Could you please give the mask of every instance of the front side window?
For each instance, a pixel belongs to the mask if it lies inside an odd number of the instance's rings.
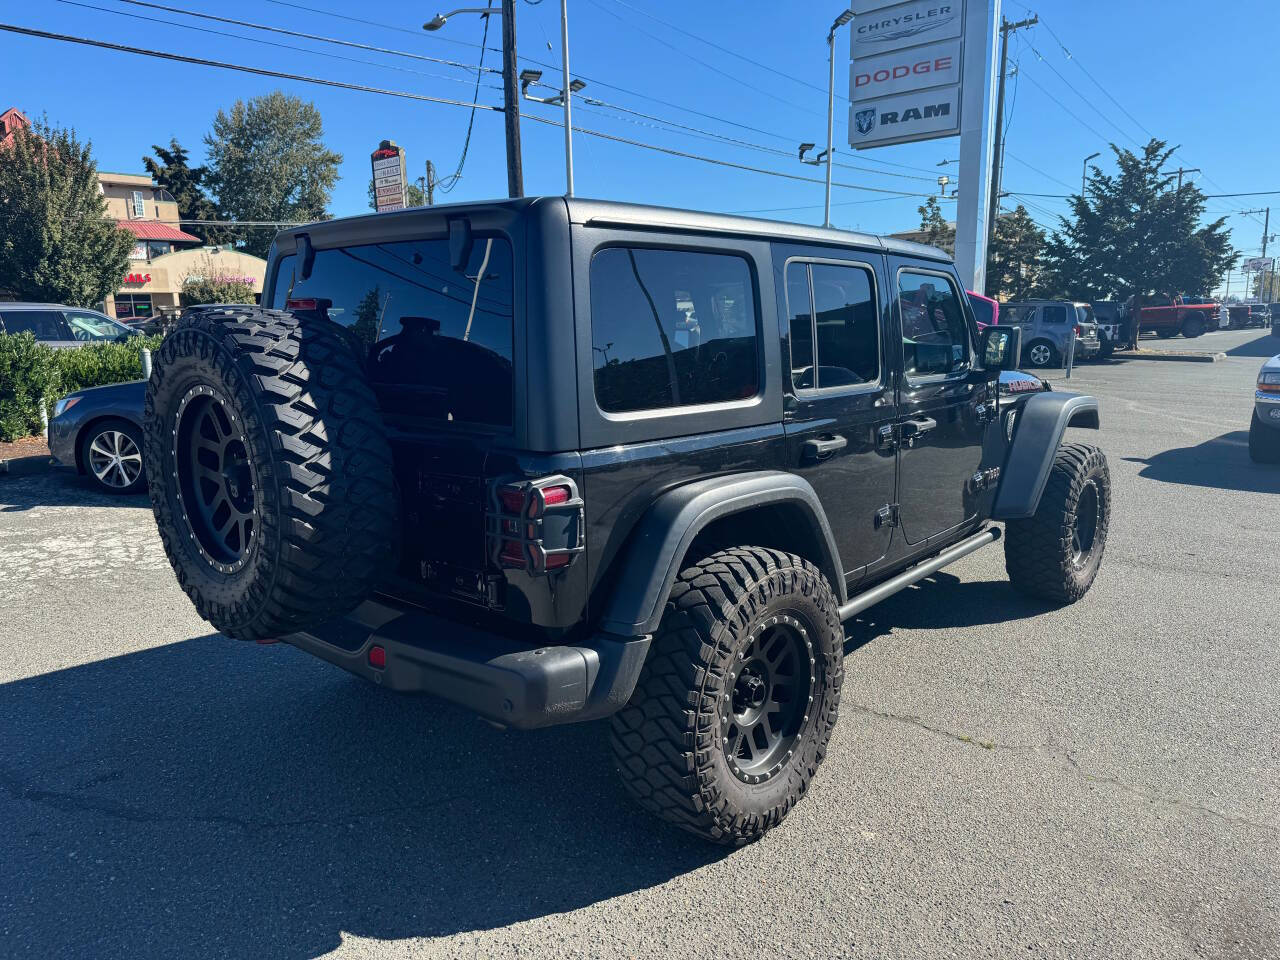
[[[1024,305],[1010,304],[1001,307],[1001,318],[1006,325],[1029,325],[1034,322],[1037,309],[1036,305]]]
[[[276,273],[271,307],[319,312],[348,329],[364,353],[365,367],[385,409],[393,414],[410,413],[442,421],[504,427],[512,425],[513,367],[514,266],[512,248],[507,238],[476,236],[466,265],[453,269],[447,240],[418,240],[318,250],[309,277],[297,276],[295,255],[282,256]]]
[[[616,413],[716,403],[751,398],[759,391],[759,363],[756,302],[750,267],[744,257],[684,250],[613,247],[601,250],[592,257],[590,273],[595,398],[603,411]]]
[[[904,372],[908,377],[957,374],[969,367],[970,341],[968,326],[955,285],[947,277],[904,270],[899,275],[899,303],[902,326]]]
[[[33,334],[38,341],[61,341],[70,339],[63,324],[61,314],[56,311],[44,310],[27,310],[25,311],[7,311],[0,313],[6,334],[14,334],[28,332]]]
[[[879,329],[872,274],[864,267],[819,263],[791,262],[787,268],[788,304],[792,353],[792,384],[795,389],[853,386],[879,381]]]
[[[129,328],[108,318],[85,312],[66,312],[65,316],[74,338],[83,341],[117,340],[130,334]]]

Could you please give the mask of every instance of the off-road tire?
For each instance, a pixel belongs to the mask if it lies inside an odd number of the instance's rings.
[[[179,582],[202,616],[229,637],[263,641],[311,627],[350,611],[367,595],[394,555],[396,522],[390,451],[374,394],[336,324],[252,306],[190,308],[156,353],[145,399],[144,461],[153,510],[164,547]],[[216,398],[238,430],[252,478],[246,498],[257,520],[242,544],[243,557],[222,564],[203,547],[180,490],[178,439],[181,409],[193,397]]]
[[[1071,443],[1060,446],[1034,517],[1008,521],[1004,540],[1006,570],[1014,587],[1026,594],[1058,604],[1072,604],[1088,592],[1096,576],[1104,553],[1111,507],[1111,495],[1108,464],[1102,452],[1093,445]],[[1084,536],[1090,525],[1086,510],[1093,497],[1098,506],[1094,513],[1087,551],[1078,556],[1076,535]]]
[[[1037,339],[1028,344],[1023,353],[1031,367],[1037,369],[1047,369],[1061,365],[1060,354],[1049,340]],[[1039,346],[1048,351],[1047,354],[1038,351]],[[1039,358],[1044,357],[1043,363]]]
[[[1254,463],[1269,464],[1280,463],[1280,428],[1268,426],[1259,418],[1256,408],[1252,416],[1249,434],[1249,452],[1250,458]]]
[[[1204,319],[1199,315],[1192,315],[1183,320],[1181,330],[1182,334],[1185,338],[1192,339],[1197,338],[1205,333],[1206,329],[1206,324]]]
[[[673,586],[661,623],[631,701],[612,718],[610,742],[624,788],[642,808],[708,840],[728,846],[752,842],[779,823],[804,795],[824,756],[837,716],[843,673],[843,632],[830,583],[815,566],[801,557],[766,548],[745,546],[722,550],[681,571]],[[731,768],[724,741],[734,672],[744,669],[740,658],[764,629],[775,629],[779,619],[804,625],[812,674],[807,677],[811,694],[790,752],[761,783],[747,782]]]

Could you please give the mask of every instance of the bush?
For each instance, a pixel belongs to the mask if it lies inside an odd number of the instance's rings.
[[[9,441],[41,432],[40,403],[52,401],[60,395],[60,372],[56,363],[55,350],[37,341],[30,332],[11,335],[0,333],[0,441]]]
[[[41,432],[40,403],[44,402],[51,408],[55,400],[68,393],[85,388],[140,379],[142,374],[141,352],[144,348],[158,350],[163,337],[131,337],[126,342],[89,344],[76,348],[56,350],[38,342],[31,333],[9,335],[0,333],[0,441],[8,441]]]
[[[220,276],[200,276],[183,279],[181,294],[182,307],[187,307],[204,304],[254,304],[255,298],[252,286],[240,279]]]

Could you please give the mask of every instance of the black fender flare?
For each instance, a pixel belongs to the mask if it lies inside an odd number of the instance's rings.
[[[700,531],[715,520],[770,504],[791,503],[807,523],[820,555],[808,558],[826,574],[841,604],[846,600],[846,588],[835,540],[822,507],[811,485],[802,477],[780,471],[763,471],[697,480],[669,490],[656,499],[636,525],[624,554],[617,561],[620,565],[598,627],[623,637],[654,633],[660,622],[667,598],[689,548]]]
[[[1068,426],[1100,429],[1099,403],[1095,397],[1055,391],[1031,395],[1018,414],[1019,420],[1011,447],[1006,458],[992,513],[992,520],[1006,520],[1028,518],[1035,514],[1052,468],[1059,445]]]

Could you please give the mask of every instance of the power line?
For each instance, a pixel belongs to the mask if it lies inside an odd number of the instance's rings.
[[[471,71],[477,69],[476,65],[440,58],[318,35],[262,24],[204,13],[142,0],[117,0],[117,2],[174,13],[200,19],[233,25],[352,48],[451,66]],[[496,73],[501,72],[490,68],[489,72]]]
[[[1104,142],[1110,142],[1110,138],[1095,129],[1064,104],[1046,88],[1035,79],[1033,75],[1028,75],[1028,80],[1039,89],[1055,103],[1065,112],[1074,119],[1082,126]]]
[[[310,83],[330,87],[393,96],[406,99],[472,108],[473,104],[467,102],[404,91],[399,91],[261,68],[118,44],[82,37],[39,30],[0,22],[0,31],[106,49],[131,54],[276,78]],[[501,107],[481,105],[477,108],[501,112]]]
[[[423,71],[377,61],[346,56],[244,35],[135,13],[133,19],[151,22],[239,40],[304,53],[308,55],[404,72],[425,77],[463,83],[471,83],[469,79]],[[77,0],[56,0],[63,4],[106,13],[118,16],[120,11]],[[160,6],[135,0],[118,0],[125,3],[135,3],[141,6]],[[209,19],[220,20],[225,18],[210,17]],[[203,16],[198,14],[188,14],[192,16]],[[435,58],[419,58],[431,60]],[[329,41],[339,43],[343,41]]]
[[[1028,46],[1044,65],[1049,69],[1074,93],[1079,97],[1104,121],[1137,147],[1141,148],[1143,146],[1139,140],[1131,136],[1097,107],[1091,100],[1082,93],[1046,59],[1034,45],[1028,42]]]
[[[287,0],[265,0],[276,5],[300,10],[318,15],[330,17],[348,22],[390,30],[414,36],[421,40],[426,36],[421,30],[414,30],[402,26],[355,17],[348,15],[309,6]],[[436,35],[432,38],[437,41],[475,48],[478,44],[445,36]],[[488,48],[495,52],[503,52],[497,48]]]
[[[440,189],[442,193],[450,193],[461,179],[463,169],[468,155],[476,113],[475,105],[478,104],[481,82],[484,72],[483,62],[488,31],[491,17],[485,15],[481,47],[473,97],[473,107],[470,113],[468,124],[460,157],[454,173],[440,181]]]
[[[1070,189],[1071,185],[1051,175],[1027,162],[1011,152],[1006,150],[1005,153],[1011,159],[1045,178],[1061,185]]]

